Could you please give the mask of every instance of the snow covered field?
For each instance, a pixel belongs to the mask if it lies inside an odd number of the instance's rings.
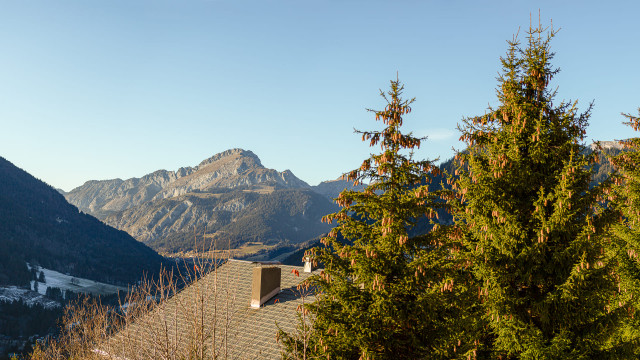
[[[16,287],[17,286],[11,286],[7,287],[0,287],[0,301],[7,302],[17,301],[21,299],[26,305],[32,306],[36,304],[40,305],[46,308],[53,308],[61,306],[60,303],[45,297],[44,295],[36,293],[33,291]]]
[[[60,288],[64,294],[68,289],[78,293],[90,293],[96,295],[105,295],[117,293],[119,291],[127,291],[127,288],[112,285],[82,278],[78,278],[47,269],[38,267],[38,276],[41,270],[44,274],[46,283],[38,282],[38,292],[13,286],[4,287],[0,287],[0,301],[7,302],[15,301],[21,299],[25,304],[30,305],[38,304],[48,308],[52,308],[62,306],[58,302],[44,296],[48,287],[53,287]],[[31,289],[33,289],[34,281],[31,281]]]
[[[59,272],[39,267],[38,268],[38,276],[41,270],[44,274],[46,283],[38,283],[38,292],[45,295],[47,287],[54,287],[59,288],[64,292],[68,290],[78,293],[90,293],[96,295],[105,295],[117,293],[119,291],[127,291],[127,288],[108,284],[82,278],[75,277],[63,274]],[[33,280],[32,283],[32,290],[33,288]]]

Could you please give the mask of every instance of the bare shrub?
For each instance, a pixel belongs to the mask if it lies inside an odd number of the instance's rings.
[[[229,259],[229,252],[214,251],[206,251],[207,257],[195,256],[191,261],[184,261],[182,268],[163,269],[155,279],[143,279],[140,284],[130,291],[118,306],[107,306],[94,299],[86,297],[67,308],[61,321],[60,334],[57,338],[46,343],[37,345],[29,358],[33,360],[82,359],[116,359],[120,360],[165,359],[224,359],[229,357],[229,343],[237,332],[237,322],[233,323],[233,310],[236,300],[234,286],[238,282],[229,271],[219,275],[217,270],[221,264]],[[180,291],[182,296],[174,296]]]

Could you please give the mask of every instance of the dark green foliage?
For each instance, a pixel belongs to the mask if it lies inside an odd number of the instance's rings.
[[[43,336],[52,331],[57,325],[57,320],[63,315],[63,307],[58,307],[49,309],[39,305],[27,305],[21,301],[5,302],[0,301],[0,334],[14,338],[21,337],[27,337],[36,334]]]
[[[636,137],[623,141],[624,151],[620,152],[614,156],[608,155],[607,158],[616,169],[614,192],[608,195],[606,200],[612,200],[611,206],[617,210],[621,216],[619,220],[614,226],[612,231],[615,249],[619,256],[619,277],[622,283],[621,287],[623,291],[620,295],[620,300],[631,315],[633,319],[628,319],[627,338],[637,341],[640,336],[640,323],[637,318],[637,310],[640,306],[640,266],[639,262],[640,248],[640,138]],[[640,130],[640,116],[633,116],[629,114],[623,114],[628,120],[627,124],[636,131]]]
[[[365,358],[378,359],[452,358],[458,356],[465,357],[470,350],[462,324],[465,320],[459,306],[468,294],[468,279],[455,261],[456,244],[443,241],[447,229],[442,227],[427,234],[410,235],[419,217],[436,218],[437,210],[447,207],[438,197],[444,193],[430,192],[428,183],[440,170],[429,161],[415,161],[410,150],[419,146],[422,139],[401,133],[402,117],[410,112],[412,100],[402,100],[401,95],[403,87],[398,81],[392,81],[390,92],[381,94],[387,102],[385,110],[371,112],[386,125],[382,131],[362,132],[363,140],[369,140],[371,146],[381,145],[383,152],[364,161],[361,167],[347,175],[348,179],[357,183],[369,182],[364,191],[343,191],[335,201],[343,208],[338,212],[327,216],[326,221],[337,221],[337,225],[322,242],[326,247],[313,249],[308,253],[315,261],[324,263],[323,275],[312,277],[312,284],[317,287],[317,301],[308,307],[315,318],[313,336],[308,345],[322,357],[353,359]],[[296,337],[284,337],[290,341]]]
[[[286,189],[273,192],[267,195],[260,196],[252,206],[246,208],[236,216],[237,220],[229,224],[222,229],[224,233],[230,234],[235,242],[242,243],[252,241],[262,241],[268,244],[288,240],[292,242],[300,242],[308,240],[330,230],[330,227],[320,222],[321,218],[337,208],[321,195],[309,190],[293,189]]]
[[[32,275],[25,262],[21,257],[15,256],[15,248],[12,244],[0,242],[0,286],[7,285],[17,285],[25,288],[30,286],[30,280],[32,280]]]
[[[45,294],[47,297],[53,300],[61,302],[64,300],[63,294],[61,289],[56,287],[47,287]]]
[[[33,177],[4,159],[0,157],[0,284],[13,284],[25,286],[29,272],[24,262],[37,263],[43,267],[65,273],[109,283],[122,284],[139,280],[143,272],[156,273],[164,260],[152,250],[140,243],[124,232],[109,227],[93,217],[79,212],[75,206],[70,205],[58,191]]]
[[[487,332],[477,337],[481,342],[480,357],[510,359],[613,359],[632,358],[636,336],[629,337],[623,330],[628,317],[628,307],[619,291],[621,282],[618,266],[618,252],[611,246],[607,230],[616,215],[603,207],[602,197],[610,185],[608,179],[590,189],[595,154],[583,151],[584,136],[591,109],[579,114],[576,102],[553,103],[555,92],[549,88],[549,83],[558,71],[551,66],[550,42],[555,33],[538,27],[529,29],[525,48],[515,39],[509,42],[509,51],[503,61],[497,92],[499,105],[484,115],[464,120],[461,130],[469,146],[466,152],[458,154],[460,176],[456,186],[460,201],[456,215],[457,222],[467,233],[465,248],[473,273],[477,279],[481,309],[480,320],[486,323]]]

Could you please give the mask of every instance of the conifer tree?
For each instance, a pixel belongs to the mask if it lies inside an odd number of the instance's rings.
[[[640,138],[636,137],[621,141],[624,149],[620,154],[609,159],[616,169],[614,177],[615,186],[612,193],[608,193],[606,200],[611,201],[611,205],[619,212],[620,218],[613,228],[612,234],[618,255],[620,278],[623,283],[620,287],[624,290],[619,296],[618,301],[625,303],[631,317],[628,321],[627,331],[624,335],[627,339],[636,340],[640,339],[640,318],[636,319],[636,311],[640,306],[640,179]],[[627,114],[622,115],[627,118],[626,124],[636,131],[640,130],[640,107],[638,117]]]
[[[636,137],[621,141],[624,151],[618,155],[610,159],[617,171],[614,204],[621,213],[623,217],[619,223],[615,226],[614,232],[620,238],[630,247],[628,250],[633,251],[632,249],[640,250],[640,138]],[[627,118],[628,122],[624,123],[631,127],[636,131],[640,131],[640,117],[636,117],[629,114],[622,114]],[[636,258],[630,254],[631,258]]]
[[[429,234],[410,236],[412,228],[422,216],[437,220],[438,212],[447,205],[439,198],[446,192],[429,192],[428,183],[440,170],[430,160],[418,161],[413,159],[413,149],[418,148],[424,139],[400,132],[404,116],[410,112],[414,99],[406,100],[402,98],[403,85],[397,80],[391,82],[390,91],[380,93],[386,102],[385,110],[369,110],[385,124],[383,130],[358,132],[372,147],[379,145],[383,151],[365,160],[360,167],[345,176],[356,183],[369,183],[362,192],[344,190],[335,201],[343,208],[339,212],[326,216],[324,220],[328,222],[337,221],[337,226],[322,241],[327,247],[313,249],[308,255],[325,266],[322,275],[312,278],[317,291],[317,299],[309,308],[315,318],[313,340],[309,346],[322,358],[343,359],[368,359],[465,358],[472,353],[461,324],[463,319],[457,301],[463,298],[469,286],[462,270],[455,260],[456,244],[445,241],[448,228],[436,224]]]
[[[633,340],[622,329],[628,315],[627,305],[619,298],[621,281],[616,252],[611,248],[607,230],[615,215],[601,200],[608,188],[608,181],[589,190],[594,154],[585,153],[583,143],[591,108],[580,114],[576,102],[554,103],[555,91],[549,88],[550,82],[559,71],[551,66],[553,55],[549,45],[556,32],[540,27],[528,29],[526,46],[522,47],[516,36],[509,44],[507,55],[501,59],[502,67],[497,90],[498,104],[483,115],[465,119],[460,127],[462,138],[469,143],[468,151],[457,153],[459,179],[453,186],[460,196],[455,221],[466,230],[465,250],[478,283],[477,294],[489,337],[487,359],[618,359],[631,357]]]

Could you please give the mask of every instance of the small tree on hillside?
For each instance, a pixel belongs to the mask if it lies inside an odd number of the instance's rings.
[[[428,183],[440,170],[430,161],[414,161],[412,150],[420,146],[422,139],[401,132],[403,117],[410,112],[413,100],[402,99],[403,85],[397,80],[391,82],[391,88],[386,94],[380,91],[387,104],[384,110],[369,110],[386,125],[382,131],[358,131],[371,146],[380,145],[382,152],[365,160],[360,168],[347,174],[346,178],[357,183],[369,183],[362,192],[344,190],[335,201],[343,208],[339,212],[324,217],[327,222],[337,221],[337,225],[322,242],[326,247],[313,249],[308,255],[325,266],[322,275],[313,278],[312,282],[317,290],[317,300],[309,306],[315,321],[313,325],[314,333],[308,348],[323,358],[368,359],[399,359],[467,357],[473,350],[469,347],[462,326],[464,319],[458,304],[465,296],[469,283],[455,260],[456,244],[444,241],[447,228],[436,225],[431,233],[410,237],[410,231],[420,217],[438,218],[438,211],[446,206],[440,198],[445,192],[428,192]]]
[[[628,319],[628,307],[620,296],[621,275],[619,271],[616,251],[612,248],[607,231],[616,213],[606,209],[601,201],[611,182],[606,181],[590,190],[589,186],[595,154],[585,154],[583,143],[591,108],[579,114],[576,102],[553,103],[555,92],[547,87],[558,70],[551,66],[550,42],[556,32],[540,27],[529,29],[525,48],[516,39],[510,41],[507,56],[501,59],[503,68],[497,91],[499,105],[484,115],[466,119],[461,127],[462,137],[469,145],[468,151],[458,154],[460,179],[454,184],[463,204],[456,215],[457,221],[468,233],[465,249],[471,261],[471,269],[480,283],[478,292],[489,337],[490,358],[513,359],[616,359],[632,357],[634,339],[623,334],[621,325]]]

